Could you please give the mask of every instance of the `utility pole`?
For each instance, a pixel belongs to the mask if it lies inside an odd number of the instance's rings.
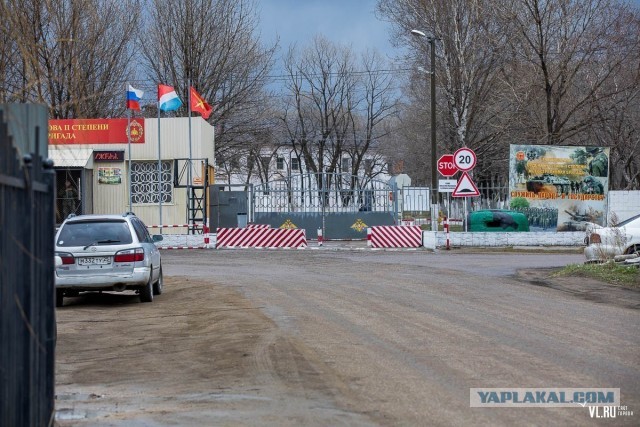
[[[431,114],[431,227],[432,231],[438,231],[438,189],[437,166],[436,122],[436,86],[435,63],[435,44],[436,38],[432,36],[427,36],[424,32],[417,30],[411,30],[411,34],[421,37],[426,37],[430,46],[430,80]]]

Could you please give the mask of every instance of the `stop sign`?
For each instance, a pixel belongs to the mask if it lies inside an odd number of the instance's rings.
[[[459,169],[455,166],[454,159],[454,155],[450,154],[442,155],[438,161],[437,166],[439,173],[446,177],[450,177],[454,175]]]

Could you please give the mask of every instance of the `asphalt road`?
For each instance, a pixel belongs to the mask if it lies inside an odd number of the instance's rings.
[[[225,371],[225,387],[214,373],[208,385],[216,392],[205,399],[207,384],[187,385],[179,381],[204,375],[197,364],[185,364],[168,372],[165,387],[178,387],[181,397],[192,395],[207,402],[207,411],[166,404],[160,411],[147,401],[148,412],[165,413],[164,418],[149,413],[140,421],[142,409],[114,418],[99,418],[109,410],[91,411],[91,399],[83,398],[82,417],[67,405],[75,390],[100,390],[96,395],[105,396],[120,386],[130,389],[134,386],[123,378],[115,382],[107,375],[88,378],[77,373],[84,359],[73,352],[72,338],[82,328],[72,327],[84,316],[113,317],[114,306],[81,297],[59,311],[59,345],[70,345],[58,358],[61,370],[58,407],[62,423],[104,425],[176,425],[599,425],[604,420],[591,418],[588,408],[469,408],[469,388],[621,388],[622,404],[635,413],[633,417],[617,416],[616,425],[637,425],[640,414],[640,311],[614,302],[596,302],[586,294],[562,291],[545,285],[533,272],[583,261],[581,254],[439,251],[392,251],[346,250],[327,247],[314,250],[211,250],[162,252],[167,291],[149,305],[126,300],[124,309],[117,305],[119,316],[152,317],[154,322],[175,322],[171,312],[188,322],[216,314],[216,301],[261,315],[252,319],[248,330],[239,325],[226,327],[225,333],[235,333],[223,344],[243,342],[242,358],[225,350],[230,365],[242,362],[242,381],[231,380],[233,371]],[[180,354],[181,359],[216,359],[216,342],[209,342],[209,347],[189,346],[190,350]],[[147,394],[159,386],[151,370],[131,380]],[[106,342],[89,357],[93,360],[108,346]],[[135,329],[128,332],[129,339],[138,340]],[[622,299],[640,299],[635,291]],[[216,324],[234,324],[216,317]],[[155,386],[145,386],[145,374]],[[118,401],[104,398],[102,406]],[[117,341],[109,351],[117,355]],[[573,285],[589,284],[580,278]],[[159,356],[157,364],[168,362]]]

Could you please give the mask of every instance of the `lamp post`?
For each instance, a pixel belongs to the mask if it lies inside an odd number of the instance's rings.
[[[438,201],[437,178],[437,168],[436,125],[436,99],[435,94],[436,88],[435,65],[435,44],[436,38],[432,36],[427,36],[424,32],[413,29],[410,34],[420,37],[426,37],[430,46],[430,65],[431,107],[431,194],[431,227],[432,231],[438,231],[438,225],[437,220],[438,218]]]

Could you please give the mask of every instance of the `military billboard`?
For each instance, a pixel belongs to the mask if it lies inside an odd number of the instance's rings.
[[[510,162],[509,187],[511,200],[518,197],[526,199],[529,206],[528,218],[533,229],[565,231],[584,231],[588,223],[604,225],[609,176],[609,147],[520,145],[511,144],[510,149]]]

